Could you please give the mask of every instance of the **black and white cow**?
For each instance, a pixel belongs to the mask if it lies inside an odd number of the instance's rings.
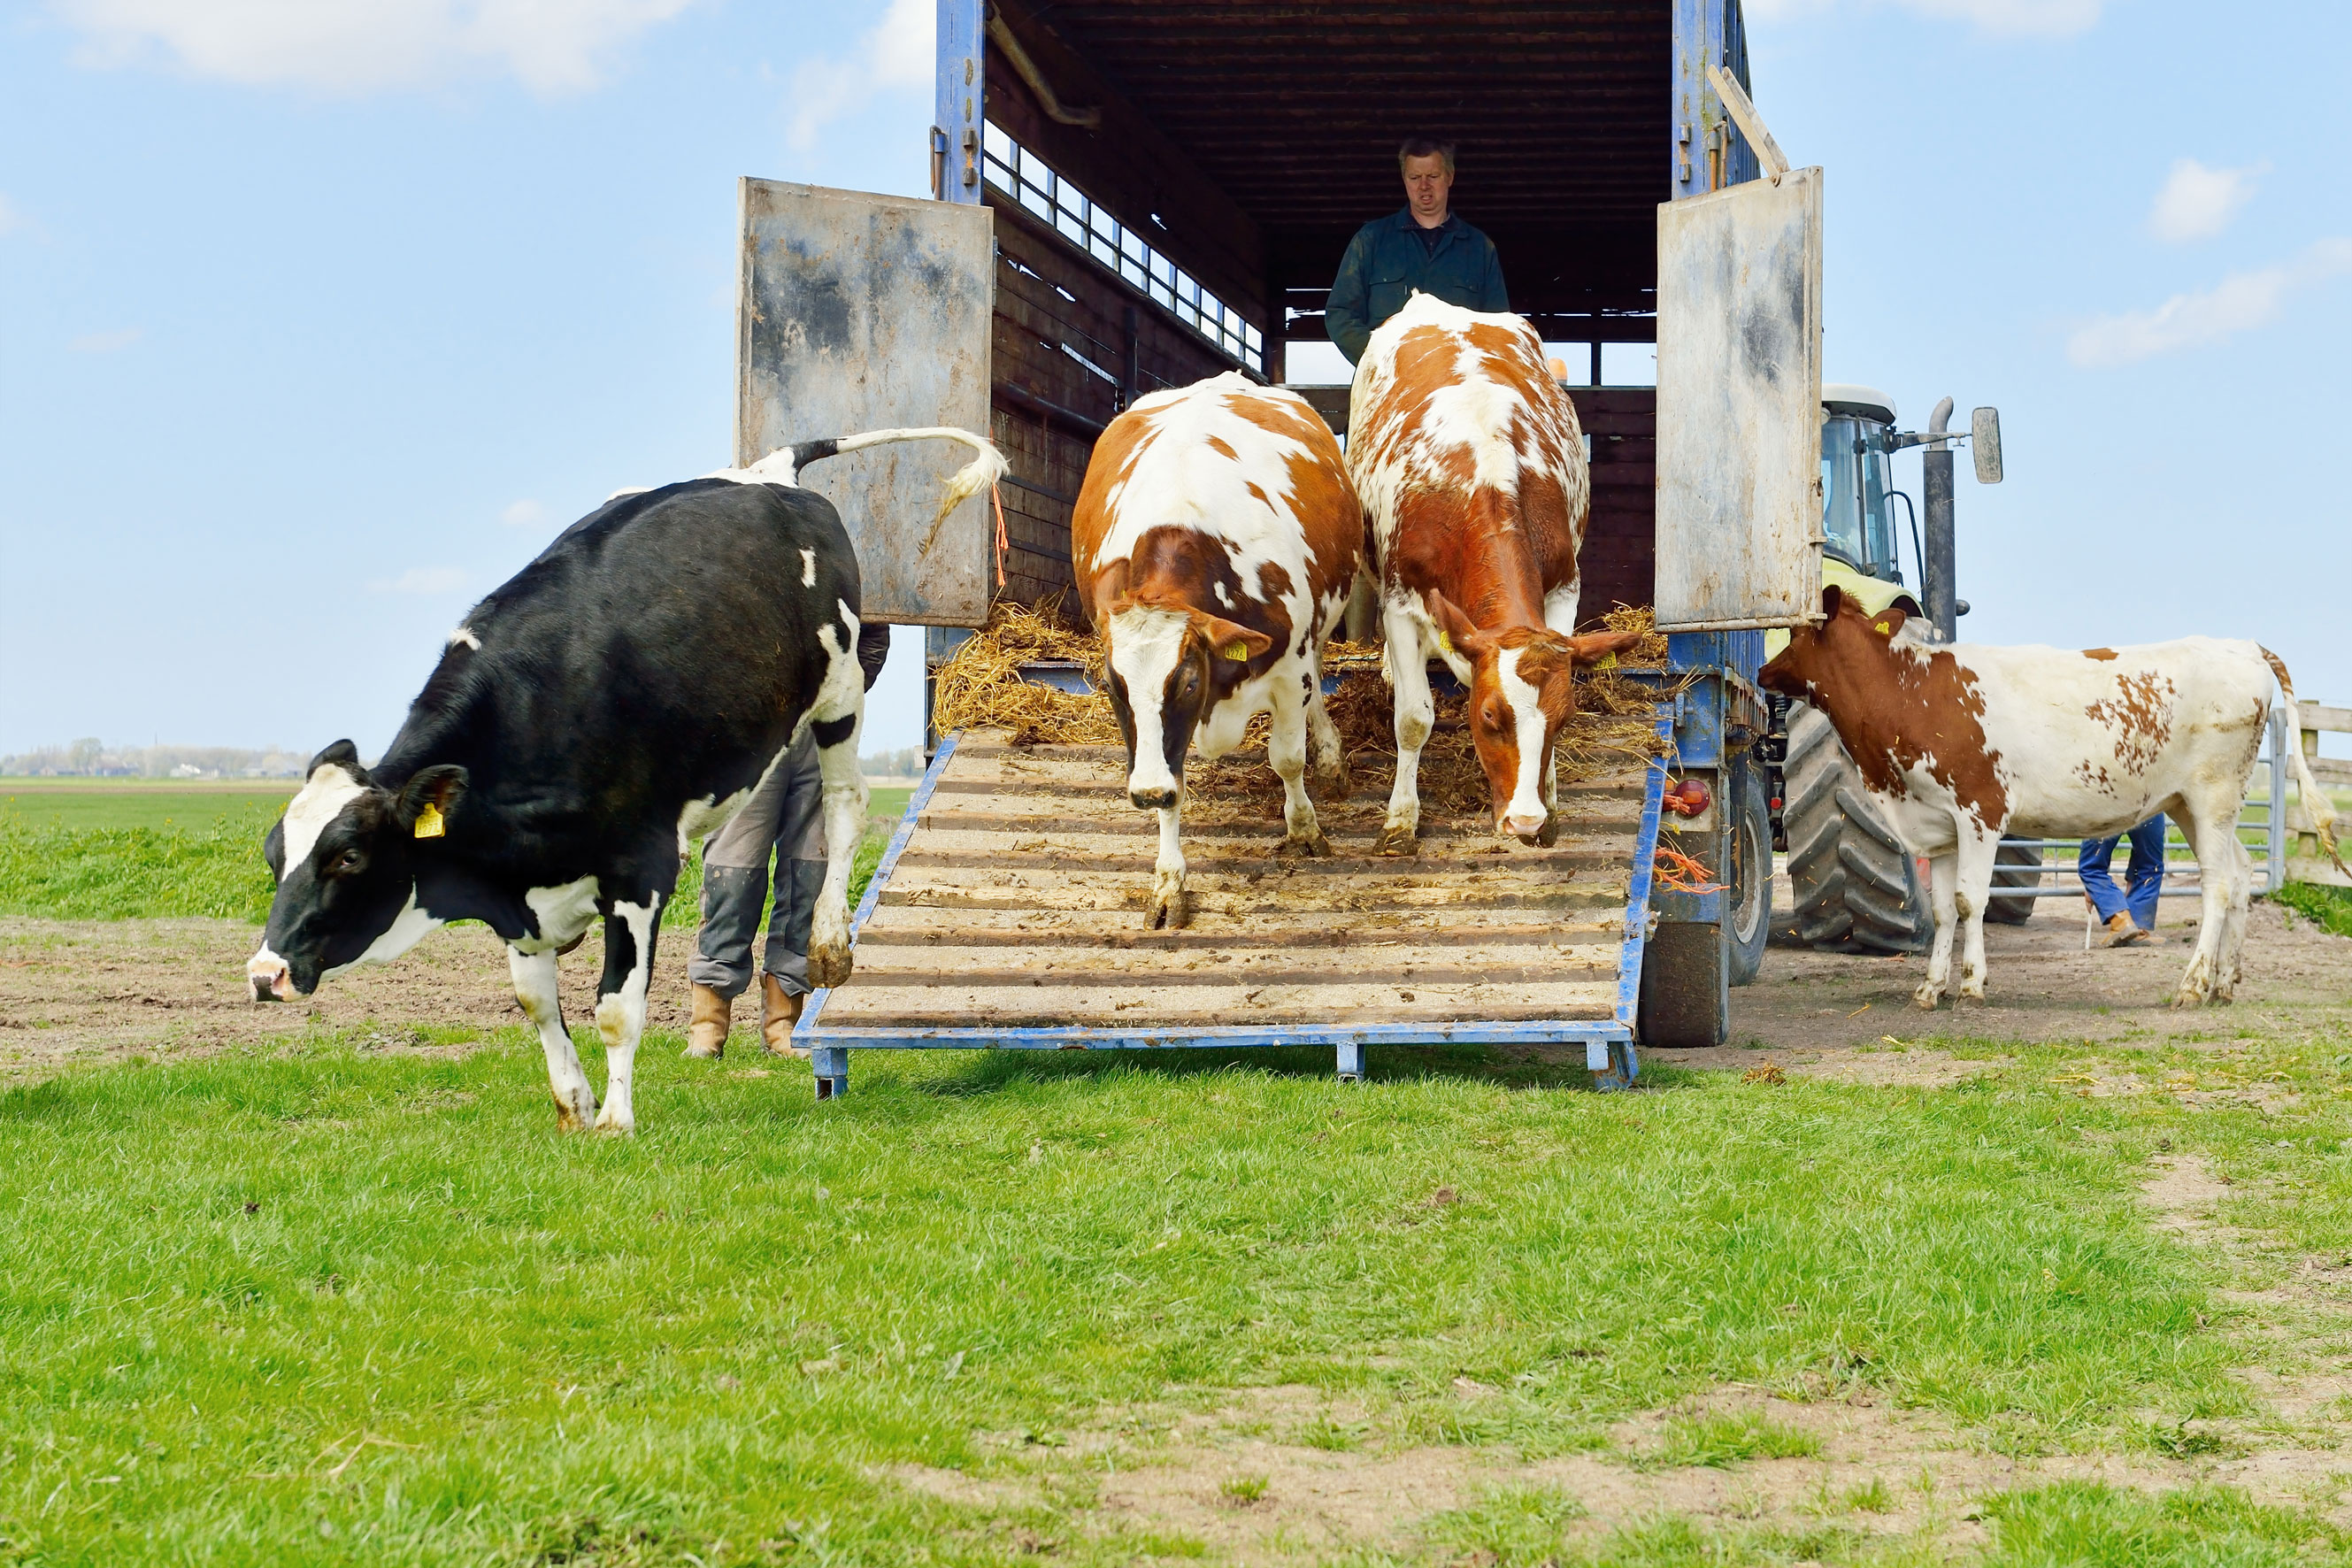
[[[980,454],[951,480],[940,513],[1002,476],[1004,459],[984,438],[957,429],[887,430],[788,447],[750,468],[614,498],[561,534],[530,565],[469,611],[382,759],[364,769],[349,740],[326,748],[264,846],[278,887],[262,945],[247,967],[256,1000],[289,999],[360,963],[392,960],[442,923],[479,919],[507,941],[516,995],[541,1037],[562,1127],[633,1131],[632,1077],[658,927],[688,843],[724,823],[805,726],[814,728],[823,779],[828,864],[814,920],[808,971],[813,985],[840,984],[851,973],[846,884],[866,802],[857,761],[863,702],[859,566],[835,508],[796,480],[808,462],[883,442],[940,437],[967,443]],[[556,959],[602,915],[606,946],[594,1019],[607,1050],[608,1085],[601,1113],[560,1012]]]

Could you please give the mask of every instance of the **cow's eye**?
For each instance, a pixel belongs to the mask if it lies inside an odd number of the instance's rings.
[[[330,875],[355,875],[363,868],[365,862],[363,855],[356,848],[346,848],[334,858],[329,868]]]
[[[1489,702],[1482,710],[1482,720],[1486,730],[1493,734],[1501,734],[1507,728],[1502,711],[1498,706]]]

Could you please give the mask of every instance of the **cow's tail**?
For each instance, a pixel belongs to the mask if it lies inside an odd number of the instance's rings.
[[[1009,462],[988,438],[957,427],[919,427],[886,429],[797,444],[790,448],[795,476],[810,463],[878,445],[921,439],[945,439],[961,443],[974,449],[976,457],[950,478],[935,517],[917,553],[926,555],[947,516],[964,500],[993,485],[1009,471]]]
[[[2282,659],[2264,647],[2260,651],[2273,671],[2281,690],[2287,735],[2285,742],[2302,799],[2325,849],[2338,870],[2351,872],[2340,856],[2334,831],[2335,813],[2331,799],[2314,781],[2302,749],[2299,715],[2289,673]],[[2278,809],[2280,803],[2273,802],[2273,810]]]

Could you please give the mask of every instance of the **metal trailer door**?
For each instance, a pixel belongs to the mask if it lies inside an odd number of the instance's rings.
[[[1822,502],[1820,482],[1821,383],[1822,169],[1793,170],[1663,205],[1658,209],[1655,598],[1659,629],[1683,631],[1790,626],[1819,617]]]
[[[744,178],[740,188],[742,240],[739,270],[737,465],[746,465],[788,444],[887,427],[950,426],[989,434],[993,216],[984,205],[949,204]],[[991,498],[971,498],[942,523],[928,554],[918,555],[950,475],[974,455],[960,443],[928,441],[885,446],[814,464],[803,481],[837,507],[859,558],[865,617],[892,623],[979,626],[984,620],[992,587]]]

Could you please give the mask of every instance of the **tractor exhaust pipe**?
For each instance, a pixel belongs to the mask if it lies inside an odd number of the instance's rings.
[[[1947,395],[1935,405],[1927,427],[1929,439],[1923,449],[1924,552],[1922,569],[1926,612],[1939,638],[1948,644],[1957,639],[1957,624],[1954,452],[1948,441],[1935,438],[1946,435],[1954,400]]]

